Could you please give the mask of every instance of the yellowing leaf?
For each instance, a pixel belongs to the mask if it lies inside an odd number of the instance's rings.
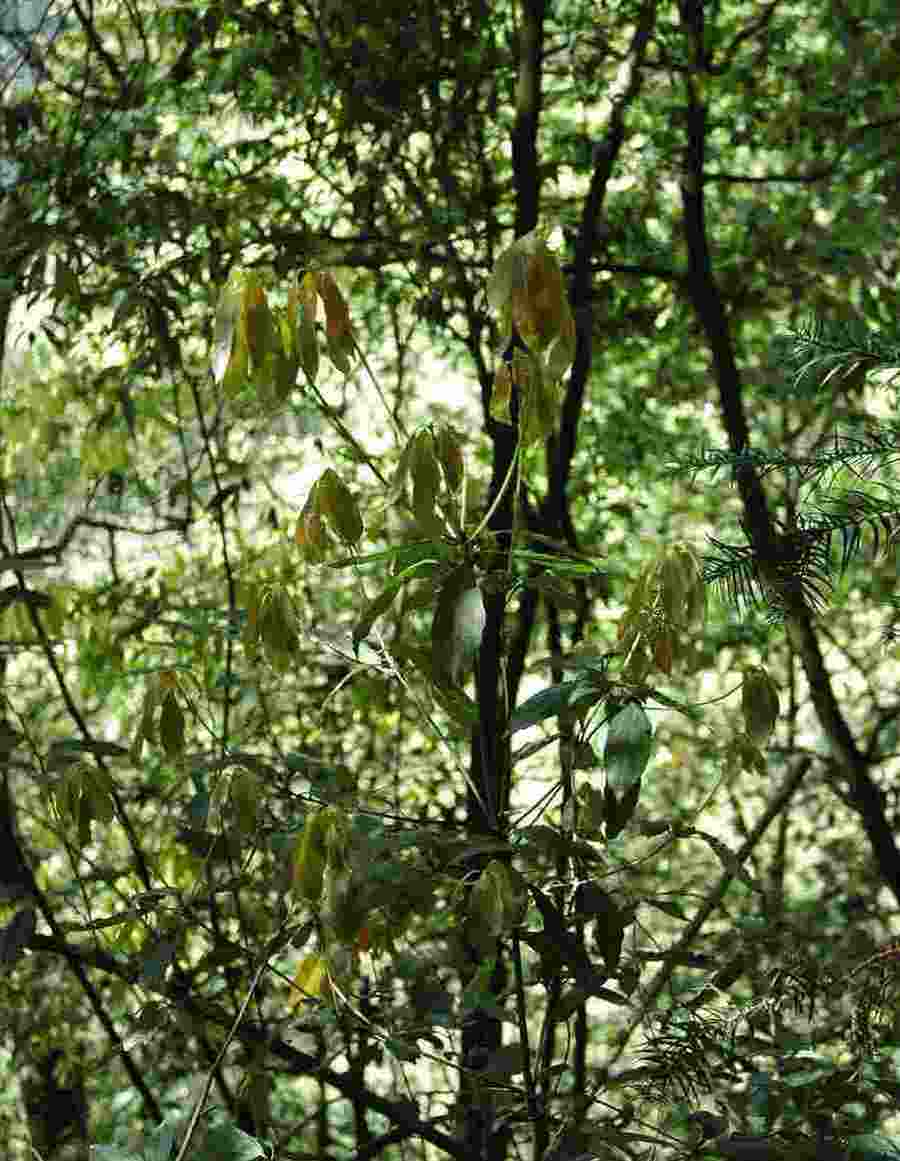
[[[469,909],[484,934],[495,937],[511,929],[521,922],[527,905],[527,894],[513,878],[513,874],[507,865],[495,859],[490,861],[484,869],[472,890],[469,902]]]
[[[319,513],[313,510],[305,510],[298,522],[295,532],[295,541],[306,560],[312,563],[319,563],[324,560],[331,542],[325,523]]]
[[[299,332],[299,347],[300,363],[309,381],[314,384],[318,373],[319,361],[319,352],[314,320],[315,316],[314,309],[303,303],[300,309]]]
[[[457,435],[448,425],[442,424],[435,430],[434,441],[435,452],[443,470],[445,481],[450,492],[455,493],[462,483],[464,470],[463,455]]]
[[[294,611],[288,595],[283,589],[270,589],[263,597],[259,607],[258,620],[259,635],[263,643],[267,659],[278,668],[284,668],[286,664],[296,652],[299,642]]]
[[[525,288],[527,280],[527,256],[522,244],[524,239],[519,239],[499,257],[487,284],[486,291],[489,304],[500,314],[509,307],[514,294]]]
[[[525,284],[514,289],[511,296],[512,320],[525,342],[534,341],[540,347],[545,347],[560,331],[568,306],[562,274],[556,259],[542,243],[528,257]]]
[[[332,528],[346,544],[356,544],[362,536],[363,524],[357,506],[352,494],[334,470],[329,468],[321,476],[316,487],[316,507],[319,513],[327,518]]]
[[[326,318],[326,334],[329,356],[336,367],[344,374],[349,374],[351,367],[350,357],[355,349],[348,307],[334,278],[329,272],[317,272],[316,277],[316,287],[324,305]]]
[[[323,818],[324,811],[318,811],[308,816],[295,845],[292,880],[295,891],[309,903],[318,903],[322,893],[324,872],[326,865],[327,849],[325,839],[325,825],[328,821]]]
[[[259,366],[264,363],[275,341],[275,331],[274,322],[264,290],[255,276],[250,276],[245,283],[242,298],[242,322],[246,344],[255,365]]]
[[[566,310],[562,319],[558,336],[550,348],[547,355],[546,369],[547,377],[552,381],[558,381],[566,372],[573,363],[576,351],[576,330],[574,320],[567,302]]]
[[[512,388],[513,380],[511,367],[503,361],[495,373],[490,404],[490,415],[494,420],[507,424],[512,424],[511,409]]]
[[[291,1006],[296,1006],[305,998],[312,998],[319,999],[329,993],[327,966],[325,958],[318,953],[310,953],[303,957],[298,966],[292,982],[293,987],[296,991],[291,998]]]

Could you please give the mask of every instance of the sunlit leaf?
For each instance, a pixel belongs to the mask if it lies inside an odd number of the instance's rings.
[[[347,544],[356,544],[363,534],[363,524],[355,501],[352,494],[334,470],[329,467],[321,476],[316,487],[316,503],[318,512],[325,517],[340,538]]]
[[[483,598],[469,566],[461,566],[445,581],[438,595],[432,626],[432,670],[437,681],[456,684],[471,663],[480,647],[486,616]]]
[[[322,893],[327,856],[326,836],[327,822],[324,811],[318,810],[307,816],[302,830],[295,843],[292,880],[294,889],[302,898],[311,903],[318,903]]]
[[[235,335],[241,315],[241,289],[230,283],[223,290],[220,297],[215,319],[211,359],[211,369],[216,383],[221,383],[224,379],[232,357]]]
[[[328,979],[327,962],[322,955],[315,953],[309,953],[301,959],[292,981],[295,990],[290,1002],[295,1005],[307,997],[318,999],[323,997],[328,991]]]
[[[580,683],[576,680],[570,680],[549,687],[533,695],[517,707],[510,720],[510,727],[512,732],[531,727],[552,716],[558,716],[569,706],[571,696]]]

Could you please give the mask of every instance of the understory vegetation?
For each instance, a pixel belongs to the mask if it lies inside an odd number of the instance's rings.
[[[900,19],[888,0],[654,0],[377,3],[9,0],[0,6],[0,357],[0,1135],[11,1158],[115,1161],[684,1159],[874,1161],[900,1155],[900,938],[897,409],[900,170]]]

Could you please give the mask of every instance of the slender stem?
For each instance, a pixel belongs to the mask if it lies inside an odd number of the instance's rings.
[[[175,1161],[183,1161],[188,1151],[207,1100],[217,1071],[238,1029],[266,967],[271,953],[277,945],[277,935],[267,950],[255,973],[243,1002],[221,1047],[207,1073],[201,1093],[196,1102],[183,1140]]]
[[[473,543],[488,524],[494,513],[499,506],[512,478],[517,466],[519,457],[519,443],[517,446],[504,479],[490,507],[474,531],[467,539],[467,544]]]
[[[514,930],[512,936],[513,952],[512,956],[515,978],[516,1006],[529,1117],[534,1121],[538,1118],[539,1110],[531,1063],[523,973],[522,968],[521,947],[518,930]]]

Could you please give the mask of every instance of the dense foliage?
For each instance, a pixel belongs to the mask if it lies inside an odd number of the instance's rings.
[[[9,1078],[0,1105],[12,1156],[135,1158],[550,1158],[718,1155],[738,1160],[891,1155],[898,1144],[897,905],[896,489],[897,248],[900,22],[888,0],[520,2],[380,3],[80,3],[10,0],[0,12],[3,73],[0,520],[3,792],[0,796],[0,1063]]]

